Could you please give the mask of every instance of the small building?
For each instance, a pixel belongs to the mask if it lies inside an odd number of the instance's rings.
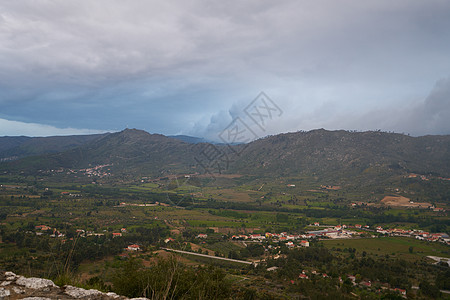
[[[51,230],[52,228],[46,225],[37,225],[39,226],[35,226],[35,229],[44,231]]]
[[[139,245],[135,244],[131,244],[133,245],[129,245],[127,248],[127,250],[132,251],[137,251],[141,250]]]
[[[112,233],[113,238],[120,237],[122,236],[122,233]]]
[[[207,238],[207,234],[198,234],[197,237],[198,238],[206,239]]]
[[[395,288],[394,291],[398,292],[403,295],[406,296],[407,293],[406,290],[398,288]]]
[[[303,240],[300,242],[300,245],[303,247],[309,247],[309,241]]]
[[[263,236],[259,234],[251,234],[250,237],[250,239],[257,239],[262,240],[260,239],[265,239],[265,236]]]
[[[247,240],[248,238],[248,236],[244,235],[233,235],[232,238],[234,240]]]
[[[121,228],[121,232],[124,233],[128,232],[127,231],[126,228]]]

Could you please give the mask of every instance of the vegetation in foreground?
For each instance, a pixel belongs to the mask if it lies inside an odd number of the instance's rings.
[[[118,183],[99,180],[93,183],[77,182],[67,184],[64,175],[48,174],[44,176],[1,176],[4,183],[0,189],[0,220],[1,224],[0,265],[19,274],[51,278],[58,284],[70,284],[133,296],[146,296],[154,299],[169,297],[179,298],[288,299],[304,296],[314,299],[332,298],[353,299],[356,295],[364,299],[398,299],[404,290],[408,298],[446,298],[440,291],[449,289],[449,264],[433,262],[427,256],[450,257],[449,246],[402,237],[386,237],[374,231],[375,227],[422,230],[432,233],[449,231],[445,182],[424,181],[416,178],[400,178],[393,187],[374,189],[367,187],[356,190],[349,186],[331,186],[307,177],[291,177],[280,180],[267,180],[251,177],[219,177],[212,183],[202,176],[190,178],[180,176],[177,182],[168,178],[150,179],[144,178]],[[257,241],[237,241],[230,238],[235,234],[264,234],[268,232],[286,232],[300,235],[317,228],[309,226],[315,222],[331,226],[364,224],[372,228],[360,233],[363,238],[341,239],[312,239],[309,248],[291,249],[283,243],[276,243],[271,240]],[[407,196],[416,201],[422,197],[441,210],[383,206],[379,200],[391,194]],[[256,266],[219,262],[212,258],[201,258],[188,255],[169,256],[161,247],[166,247],[223,257],[257,262]],[[128,251],[127,247],[134,244],[139,246],[139,251]],[[441,194],[440,200],[431,201],[434,194]],[[198,234],[207,234],[207,238],[198,238]]]

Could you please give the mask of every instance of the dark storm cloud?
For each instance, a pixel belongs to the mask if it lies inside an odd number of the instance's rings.
[[[43,124],[49,134],[58,128],[92,128],[102,130],[119,130],[126,126],[142,128],[152,132],[170,133],[188,133],[212,137],[263,89],[286,110],[286,115],[271,126],[272,133],[320,127],[362,129],[367,127],[366,120],[351,122],[338,116],[363,116],[374,110],[388,111],[419,104],[438,79],[449,76],[450,29],[450,3],[446,1],[244,1],[136,1],[132,2],[99,0],[94,2],[66,1],[6,1],[0,3],[0,116],[1,122],[16,121],[14,133]],[[410,111],[410,119],[421,117],[424,121],[420,134],[446,132],[446,122],[433,115],[437,120],[415,115]],[[419,131],[415,123],[404,120],[405,132]],[[0,135],[14,132],[6,126],[0,126]],[[373,127],[389,126],[375,119]],[[399,128],[392,122],[392,130]],[[35,130],[38,136],[44,131]]]
[[[450,79],[442,79],[437,82],[430,94],[426,97],[424,101],[413,105],[409,107],[405,107],[395,110],[396,114],[390,114],[392,119],[388,128],[398,129],[398,131],[410,133],[414,135],[439,134],[450,134]]]

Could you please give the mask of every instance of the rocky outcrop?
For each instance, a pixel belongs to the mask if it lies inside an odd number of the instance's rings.
[[[18,299],[35,300],[40,300],[59,299],[63,300],[70,299],[84,299],[105,300],[109,299],[120,300],[130,300],[129,298],[115,294],[111,292],[105,293],[92,289],[88,290],[68,285],[62,287],[58,287],[51,280],[39,278],[28,278],[14,274],[13,272],[8,272],[0,271],[0,300],[14,300]],[[132,300],[144,300],[148,298],[133,298]]]

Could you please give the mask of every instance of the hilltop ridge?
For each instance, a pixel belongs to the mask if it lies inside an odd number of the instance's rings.
[[[434,176],[450,177],[450,135],[414,137],[401,134],[372,131],[363,132],[329,131],[322,129],[305,132],[285,133],[267,137],[242,145],[215,145],[207,143],[189,143],[159,134],[151,134],[145,131],[136,129],[126,129],[119,132],[93,136],[89,138],[66,137],[67,140],[82,140],[82,144],[67,150],[52,149],[59,152],[26,157],[15,161],[0,163],[0,169],[9,172],[25,172],[31,174],[39,170],[62,168],[85,168],[89,166],[107,164],[112,165],[112,171],[135,176],[146,175],[159,176],[167,171],[171,173],[204,173],[205,169],[197,161],[208,157],[206,151],[213,151],[228,157],[227,165],[220,170],[212,169],[216,172],[266,177],[307,176],[318,176],[322,178],[352,180],[356,177],[380,179],[410,173],[430,174]],[[214,167],[216,163],[212,159],[209,163]]]

